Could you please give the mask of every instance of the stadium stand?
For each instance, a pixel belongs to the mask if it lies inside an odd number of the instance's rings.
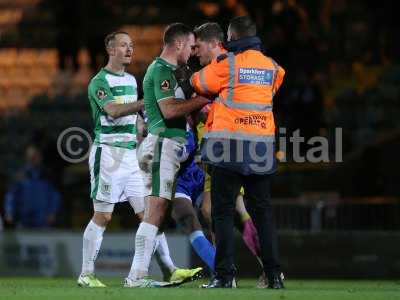
[[[303,132],[311,129],[333,141],[335,127],[343,127],[343,148],[345,161],[362,165],[365,160],[363,154],[370,146],[389,135],[396,136],[400,126],[398,119],[400,107],[400,67],[398,59],[399,47],[393,42],[397,26],[392,26],[389,8],[384,5],[378,8],[369,2],[357,1],[342,1],[334,7],[327,1],[314,2],[304,1],[256,1],[248,8],[242,0],[240,9],[225,5],[223,1],[199,1],[196,6],[190,1],[184,4],[179,1],[169,1],[168,5],[153,1],[138,1],[118,0],[110,7],[104,4],[112,24],[97,24],[100,30],[122,29],[130,33],[134,40],[134,58],[129,70],[137,76],[139,83],[148,64],[160,51],[162,44],[161,38],[165,24],[176,21],[176,7],[180,8],[180,20],[194,26],[208,20],[222,20],[223,26],[235,13],[247,11],[257,16],[260,33],[265,42],[266,51],[288,70],[287,79],[281,93],[275,98],[275,108],[279,126],[288,128],[288,135],[298,128]],[[77,42],[79,49],[77,56],[79,68],[75,70],[71,57],[66,60],[65,70],[60,69],[58,42],[58,25],[51,1],[29,0],[0,0],[0,153],[4,159],[0,163],[0,175],[4,176],[21,164],[22,149],[32,138],[32,131],[47,129],[50,140],[54,141],[62,130],[71,126],[79,126],[90,131],[91,123],[86,94],[87,83],[93,73],[91,52],[88,46],[88,29],[96,19],[82,20],[82,34]],[[355,187],[349,187],[338,178],[332,180],[332,174],[345,174],[349,168],[345,163],[342,167],[328,163],[295,165],[289,152],[288,162],[280,167],[274,194],[283,197],[299,197],[312,188],[324,192],[335,190],[348,196],[358,195]],[[81,194],[86,195],[87,181],[86,165],[78,166],[66,166],[66,177],[60,180],[67,193],[69,184],[78,186],[72,198],[83,201]],[[392,193],[393,189],[389,186],[375,193],[386,195]],[[68,203],[73,207],[85,211],[81,203]],[[77,220],[66,220],[64,225],[73,223],[78,227]],[[97,62],[102,63],[102,55],[98,52]],[[301,116],[308,113],[316,119]],[[102,46],[100,37],[95,43]]]

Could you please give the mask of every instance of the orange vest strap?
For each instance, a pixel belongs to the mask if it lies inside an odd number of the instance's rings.
[[[228,89],[227,100],[229,101],[233,101],[234,90],[235,84],[235,57],[234,53],[230,52],[227,53],[228,59],[229,72]]]

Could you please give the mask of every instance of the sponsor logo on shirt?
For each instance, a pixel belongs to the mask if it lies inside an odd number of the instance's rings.
[[[267,124],[267,117],[263,115],[246,115],[248,116],[244,116],[235,119],[235,124],[238,124],[242,126],[253,126],[260,127],[264,129],[266,128]]]
[[[160,85],[160,89],[163,91],[166,91],[170,89],[170,81],[168,80],[163,80]]]
[[[264,69],[252,68],[239,68],[238,73],[238,79],[239,83],[249,84],[266,85],[272,85],[273,75],[273,70]]]
[[[104,89],[100,88],[98,90],[97,88],[96,94],[97,98],[101,100],[103,100],[107,95],[106,91]]]

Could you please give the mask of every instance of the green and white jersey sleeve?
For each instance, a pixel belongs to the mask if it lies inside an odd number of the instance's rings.
[[[111,146],[132,149],[136,148],[136,114],[126,116],[115,119],[107,115],[103,107],[108,103],[113,102],[121,104],[127,104],[137,101],[137,82],[133,75],[126,73],[122,75],[112,73],[107,70],[102,69],[91,81],[88,87],[88,95],[94,121],[95,137],[95,144],[103,144]]]
[[[148,68],[143,82],[144,100],[145,108],[148,119],[148,129],[151,134],[172,139],[175,139],[184,143],[185,139],[186,125],[186,121],[185,117],[177,118],[168,120],[164,119],[159,107],[159,103],[171,97],[184,100],[185,99],[183,91],[178,85],[173,72],[176,68],[176,66],[170,64],[164,60],[158,57]]]

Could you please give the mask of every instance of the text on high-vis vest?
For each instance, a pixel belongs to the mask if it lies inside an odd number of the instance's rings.
[[[239,83],[251,84],[266,85],[272,85],[273,75],[273,70],[264,69],[252,68],[239,68],[238,73]]]

